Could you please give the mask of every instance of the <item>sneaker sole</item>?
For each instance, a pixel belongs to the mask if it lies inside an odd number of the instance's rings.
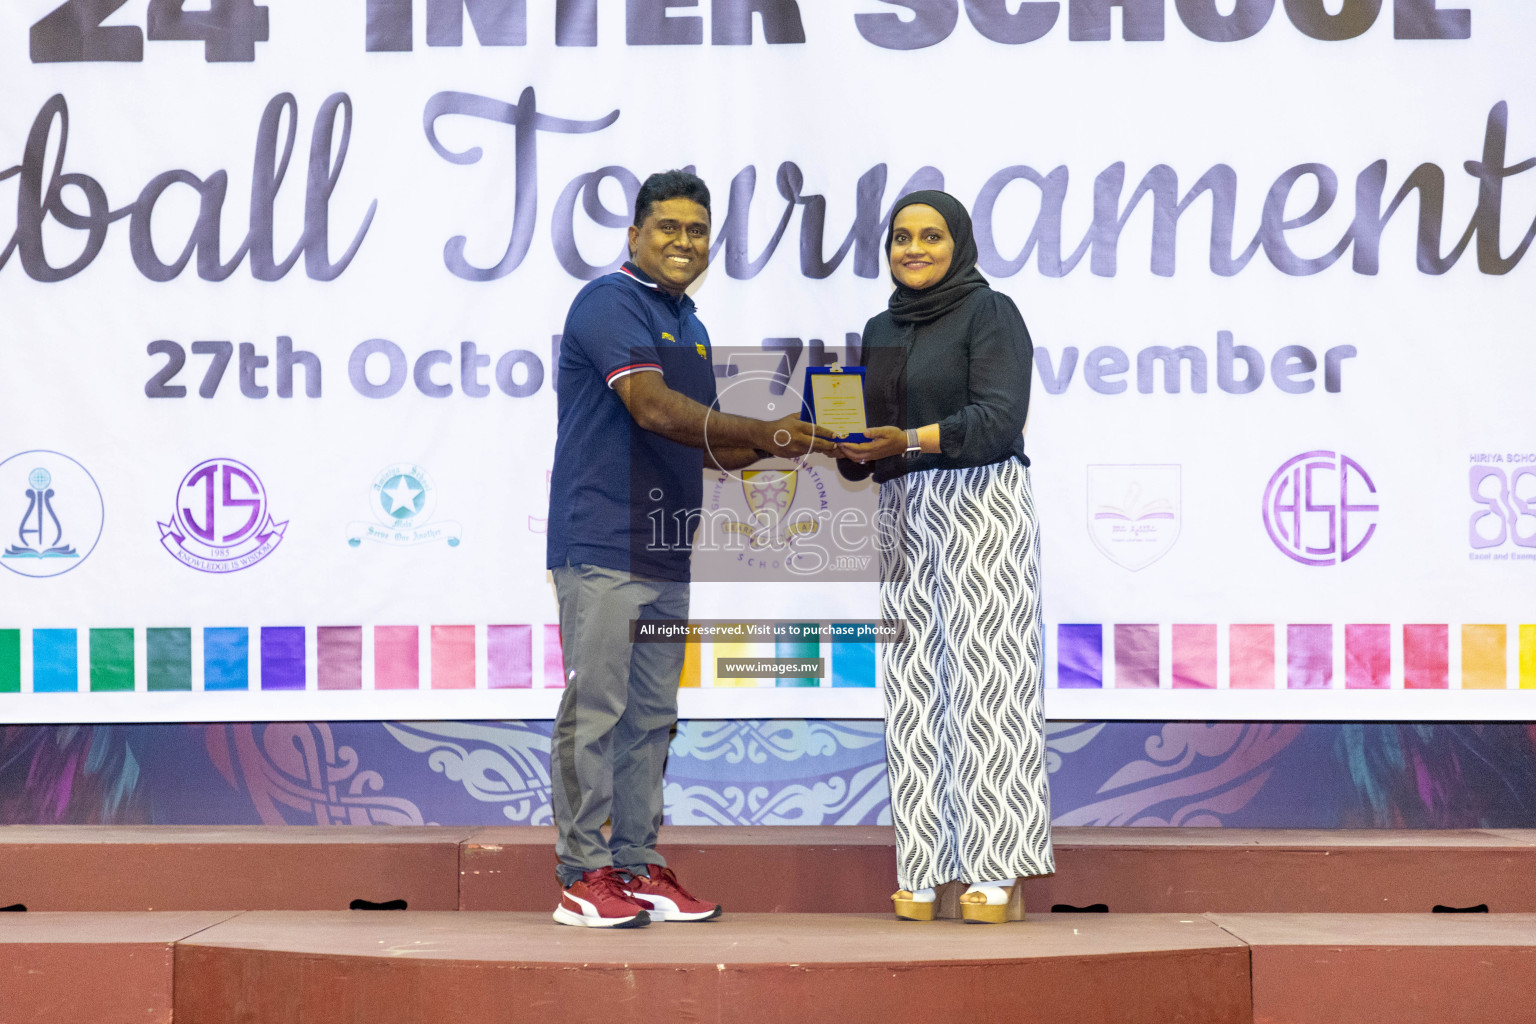
[[[562,906],[553,911],[553,920],[560,924],[581,927],[626,929],[646,926],[652,921],[649,913],[643,910],[633,917],[608,919],[587,917],[569,910]]]
[[[653,906],[648,912],[653,922],[699,922],[712,920],[720,917],[723,913],[723,907],[717,905],[711,910],[699,912],[685,912],[678,910],[664,910]]]
[[[723,913],[723,907],[718,905],[709,911],[697,913],[667,912],[666,918],[668,921],[699,922],[713,920],[720,917]]]

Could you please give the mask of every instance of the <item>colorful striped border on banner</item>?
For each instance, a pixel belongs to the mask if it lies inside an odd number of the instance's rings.
[[[1461,690],[1536,689],[1536,625],[1415,623],[1392,625],[1379,623],[1191,624],[1128,624],[1062,623],[1056,628],[1056,689],[1126,689]]]
[[[559,628],[552,624],[381,623],[364,625],[319,625],[0,628],[0,721],[134,721],[172,713],[187,721],[233,716],[280,719],[551,716],[565,679]],[[1536,688],[1536,624],[1384,622],[1165,623],[1159,622],[1053,624],[1046,638],[1047,715],[1059,718],[1141,718],[1182,713],[1253,718],[1284,718],[1289,708],[1304,716],[1379,717],[1477,718],[1481,712],[1504,721],[1533,717],[1514,697]],[[875,643],[823,640],[741,643],[688,642],[680,681],[695,717],[754,716],[879,718],[879,657]],[[798,659],[819,666],[819,676],[729,678],[719,667],[723,658]],[[1472,691],[1508,695],[1485,705]],[[179,700],[173,713],[160,707],[166,699]]]
[[[427,625],[238,626],[0,630],[0,694],[16,693],[248,691],[252,692],[473,690],[478,689],[560,689],[565,683],[559,627],[553,624]],[[681,685],[690,688],[874,688],[877,684],[877,660],[874,642],[808,640],[729,644],[688,642]],[[722,679],[715,668],[722,657],[823,659],[822,677]],[[23,641],[30,653],[28,672],[23,673]]]
[[[0,629],[0,694],[100,692],[443,690],[558,688],[563,685],[563,666],[556,626],[438,624],[434,625],[202,627]],[[542,666],[535,672],[535,637],[543,637]]]

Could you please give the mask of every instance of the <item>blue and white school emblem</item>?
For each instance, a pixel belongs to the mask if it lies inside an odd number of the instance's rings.
[[[94,549],[101,534],[104,518],[104,507],[101,493],[90,473],[70,457],[52,451],[36,450],[17,454],[0,463],[0,527],[9,528],[13,540],[0,551],[0,564],[18,574],[35,578],[57,576],[79,565]]]
[[[426,470],[415,464],[397,463],[385,468],[375,476],[369,495],[370,508],[374,522],[359,521],[349,524],[347,529],[348,545],[358,548],[365,540],[392,546],[411,546],[441,541],[452,547],[459,546],[463,531],[457,521],[433,521],[437,502],[436,488]]]

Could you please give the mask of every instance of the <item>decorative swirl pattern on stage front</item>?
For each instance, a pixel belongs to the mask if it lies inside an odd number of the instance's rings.
[[[889,823],[889,793],[886,781],[882,723],[878,722],[818,720],[700,720],[680,723],[670,751],[664,795],[667,822],[675,824],[810,825]]]
[[[890,824],[890,814],[884,762],[850,774],[834,774],[810,783],[794,783],[777,787],[685,785],[670,782],[665,785],[666,819],[670,824],[705,825],[811,825]]]
[[[1097,793],[1114,794],[1055,816],[1057,825],[1156,825],[1223,826],[1224,816],[1244,809],[1271,776],[1270,761],[1301,734],[1301,724],[1169,723],[1145,742],[1146,758],[1127,763],[1102,784]]]
[[[881,743],[885,733],[881,722],[821,720],[698,720],[679,722],[670,750],[671,757],[711,761],[724,758],[726,762],[762,764],[772,759],[795,761],[803,758],[832,755],[842,751],[862,750]]]
[[[0,726],[0,823],[319,824],[538,824],[549,823],[548,722],[446,722]],[[1531,828],[1536,819],[1536,727],[1519,724],[1049,722],[1046,733],[1053,816],[1057,825],[1173,825],[1254,827]],[[882,723],[870,721],[729,720],[680,722],[666,770],[666,816],[672,824],[874,824],[890,820]]]
[[[459,784],[478,801],[500,805],[501,815],[514,824],[547,824],[552,820],[549,766],[549,734],[519,723],[419,722],[411,723],[387,722],[383,726],[404,748],[425,756],[430,769]]]
[[[670,752],[664,793],[666,821],[671,824],[770,825],[888,824],[891,816],[881,722],[788,720],[702,720],[680,722]],[[1143,740],[1140,758],[1123,763],[1085,804],[1056,810],[1057,824],[1222,825],[1226,817],[1245,808],[1270,777],[1268,763],[1294,740],[1303,726],[1169,723]],[[481,804],[497,805],[504,820],[527,825],[550,822],[547,725],[543,723],[435,723],[384,723],[393,739]],[[1047,769],[1058,777],[1070,760],[1092,757],[1091,747],[1105,738],[1106,723],[1050,723],[1047,729]]]
[[[243,724],[206,726],[206,746],[212,763],[232,786],[244,786],[262,824],[371,825],[418,825],[426,823],[417,805],[409,799],[385,794],[384,776],[377,770],[363,770],[355,748],[337,743],[328,723],[273,723],[262,726]]]

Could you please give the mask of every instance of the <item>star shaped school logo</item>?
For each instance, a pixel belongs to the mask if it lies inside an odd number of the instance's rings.
[[[374,522],[359,521],[349,524],[347,530],[348,544],[356,549],[365,540],[392,546],[411,546],[441,541],[454,548],[460,544],[462,531],[459,522],[433,520],[436,504],[436,490],[426,470],[415,464],[397,463],[386,467],[375,476],[370,493],[370,505]]]
[[[407,523],[423,510],[429,492],[428,488],[414,477],[405,473],[397,473],[380,489],[381,505],[395,524]]]

